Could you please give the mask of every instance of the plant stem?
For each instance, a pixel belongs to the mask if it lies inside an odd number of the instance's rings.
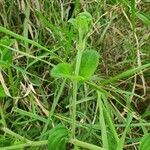
[[[83,148],[85,148],[91,150],[106,150],[106,149],[99,147],[95,145],[84,142],[80,141],[76,139],[70,139],[70,141],[69,142],[77,146],[79,146]]]
[[[78,84],[78,82],[79,81],[75,80],[73,82],[73,93],[72,108],[72,116],[73,120],[72,125],[72,134],[73,138],[75,138],[75,134],[76,124],[75,126],[76,122],[76,106],[77,96],[78,86],[77,88]],[[75,72],[75,76],[78,76],[79,72],[80,66],[82,55],[82,51],[80,50],[78,50],[76,64]]]
[[[7,126],[4,113],[3,111],[3,107],[1,101],[0,103],[0,111],[1,121],[4,127],[8,127]],[[1,100],[1,99],[0,98],[0,100]]]
[[[15,92],[13,78],[11,68],[9,67],[8,69],[9,81],[12,93],[13,98],[15,96]]]
[[[31,146],[31,147],[36,146],[40,146],[47,145],[48,141],[46,140],[42,141],[36,141],[30,142],[23,144],[16,145],[4,147],[0,148],[0,150],[11,150],[20,149]]]

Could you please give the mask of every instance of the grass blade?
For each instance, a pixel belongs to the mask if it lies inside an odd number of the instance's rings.
[[[131,122],[133,117],[133,113],[129,113],[129,117],[128,115],[126,126],[124,131],[122,137],[121,137],[116,150],[122,150],[124,145],[126,135],[129,129],[130,125]]]
[[[99,108],[99,114],[100,112],[99,118],[101,129],[101,134],[102,138],[103,148],[108,149],[109,149],[109,147],[107,135],[107,130],[104,117],[103,110],[103,106],[104,108],[102,101],[102,94],[100,92],[96,92],[98,93],[98,101],[97,99]]]
[[[150,63],[140,66],[137,67],[126,71],[109,79],[104,81],[102,81],[102,85],[104,85],[120,80],[118,79],[123,79],[124,78],[135,74],[136,73],[140,72],[140,71],[150,67]]]

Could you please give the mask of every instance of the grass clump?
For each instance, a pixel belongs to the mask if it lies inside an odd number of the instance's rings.
[[[148,31],[150,23],[148,13],[148,2],[131,0],[95,1],[86,2],[76,1],[17,1],[2,0],[0,4],[0,44],[0,149],[4,150],[11,149],[45,149],[54,150],[76,149],[109,150],[136,149],[144,150],[149,149],[150,106],[149,99],[149,71],[150,67],[149,56],[149,33]]]

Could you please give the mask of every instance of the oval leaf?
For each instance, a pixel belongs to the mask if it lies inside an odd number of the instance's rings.
[[[145,135],[143,138],[142,138],[139,150],[150,150],[150,134]]]
[[[68,131],[66,127],[62,125],[59,125],[55,127],[56,128],[51,129],[49,133],[48,144],[48,150],[64,150],[66,149],[66,145],[68,137]]]
[[[99,61],[99,53],[97,51],[93,50],[86,50],[88,51],[84,51],[82,57],[80,66],[80,70],[79,75],[85,78],[86,79],[90,78],[94,73],[98,65]]]
[[[60,78],[64,77],[62,78],[71,78],[71,77],[73,73],[73,69],[71,65],[71,64],[66,63],[62,63],[60,64],[59,64],[52,69],[51,72],[51,76]]]

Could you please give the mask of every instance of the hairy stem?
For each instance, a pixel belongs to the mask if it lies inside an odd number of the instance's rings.
[[[77,85],[78,87],[78,82],[79,81],[75,80],[73,82],[73,93],[72,108],[72,116],[73,120],[72,125],[72,135],[74,139],[75,137],[75,133],[76,125],[75,127],[76,121],[76,108],[77,94],[78,89]],[[80,65],[82,56],[82,52],[80,49],[77,54],[77,57],[75,71],[75,76],[78,76],[79,75]]]

